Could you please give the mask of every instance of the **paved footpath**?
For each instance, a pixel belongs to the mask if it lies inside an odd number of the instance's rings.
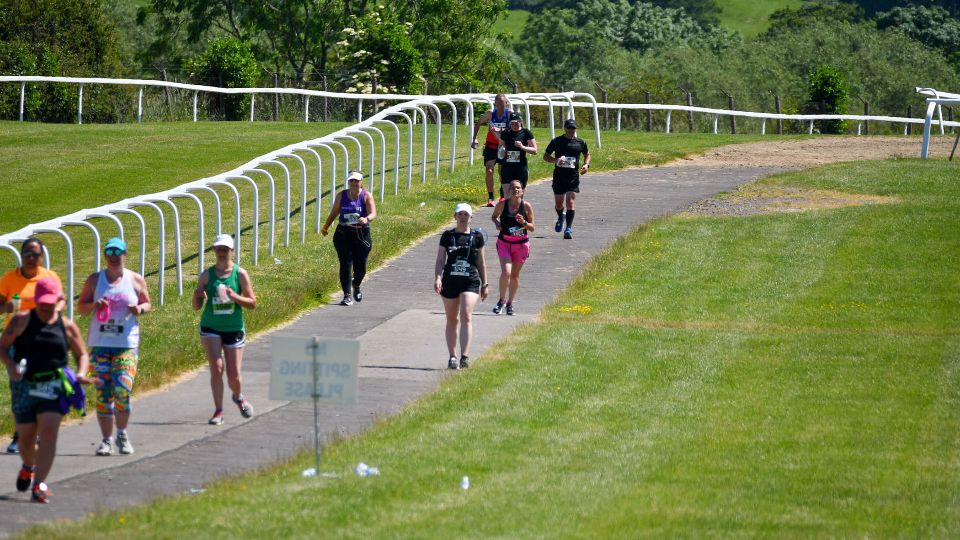
[[[245,393],[256,408],[256,416],[247,421],[228,403],[225,426],[210,426],[206,422],[212,410],[207,371],[203,369],[174,385],[136,400],[129,432],[137,453],[130,456],[95,457],[94,452],[100,438],[94,415],[61,430],[57,458],[50,479],[52,504],[31,504],[28,495],[13,490],[20,457],[0,454],[0,534],[7,535],[37,521],[80,518],[92,512],[125,507],[165,495],[190,492],[217,478],[258,468],[313,444],[312,403],[269,401],[270,334],[257,336],[246,348],[244,363]],[[321,431],[327,435],[360,433],[378,419],[393,415],[408,402],[436,388],[441,377],[448,375],[443,335],[444,319],[441,301],[431,290],[439,235],[431,235],[369,276],[364,285],[364,302],[348,307],[325,305],[275,332],[286,335],[356,338],[360,340],[359,404],[355,406],[321,405]],[[526,197],[535,208],[537,230],[532,236],[532,255],[524,269],[514,317],[490,313],[496,299],[499,268],[493,244],[486,250],[492,297],[475,308],[473,359],[520,323],[535,321],[537,312],[568,284],[588,260],[638,224],[677,211],[697,201],[783,169],[767,167],[715,168],[681,166],[586,174],[578,200],[573,240],[564,240],[552,230],[556,218],[549,181],[529,186]],[[474,214],[474,224],[493,231],[490,208],[482,208]]]

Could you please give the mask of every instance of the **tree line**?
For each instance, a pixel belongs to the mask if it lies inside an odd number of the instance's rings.
[[[960,39],[959,0],[819,0],[773,13],[767,32],[749,40],[719,25],[721,8],[715,0],[470,0],[406,0],[383,4],[368,0],[138,0],[7,0],[0,4],[0,72],[7,74],[164,78],[228,87],[271,86],[279,79],[300,87],[359,92],[437,93],[512,90],[511,83],[523,90],[575,90],[605,93],[610,101],[630,102],[695,100],[696,104],[726,107],[732,99],[740,109],[771,110],[776,102],[785,113],[828,109],[817,97],[844,90],[849,106],[869,103],[875,114],[905,114],[916,85],[959,89]],[[26,104],[29,118],[71,122],[75,113],[75,89],[59,85],[31,85]],[[92,87],[91,108],[84,113],[93,121],[116,121],[118,102],[125,100],[115,88]],[[532,12],[520,35],[510,36],[497,22],[510,6]],[[220,98],[214,107],[226,118],[242,117],[247,96]],[[0,87],[0,107],[8,119],[19,105],[19,88]],[[829,79],[832,91],[810,86]]]

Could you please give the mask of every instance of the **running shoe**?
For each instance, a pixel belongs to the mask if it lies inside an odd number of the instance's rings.
[[[353,305],[354,301],[352,296],[349,294],[344,294],[343,298],[340,304],[341,305],[345,306],[349,306]]]
[[[353,296],[354,300],[358,303],[362,301],[363,297],[363,293],[359,287],[354,287],[353,292]]]
[[[515,315],[514,307],[512,303],[508,303],[506,306],[506,315],[511,316]]]
[[[564,220],[564,216],[562,215],[560,216],[559,216],[555,224],[555,232],[560,233],[563,228]]]
[[[498,315],[502,313],[505,303],[504,299],[500,299],[495,306],[492,311],[493,313]]]
[[[450,356],[448,362],[448,368],[451,369],[455,370],[459,369],[459,364],[456,357],[454,356]]]
[[[38,482],[33,485],[31,501],[44,504],[49,503],[49,499],[50,493],[47,485],[43,482]]]
[[[245,418],[250,418],[254,415],[254,410],[251,404],[247,401],[245,397],[241,394],[238,398],[232,398],[233,401],[238,407],[242,416]]]
[[[214,425],[223,425],[224,421],[223,411],[218,409],[214,414],[208,421],[209,424]]]
[[[126,434],[118,434],[117,439],[117,446],[119,450],[120,454],[128,455],[134,453],[134,449],[128,438]]]
[[[111,456],[113,453],[113,446],[111,438],[104,438],[96,451],[96,456]]]
[[[495,201],[493,199],[489,199],[485,206],[488,207],[495,207],[496,205]]]
[[[466,369],[470,367],[470,361],[468,356],[461,356],[459,363],[459,368],[462,369]]]
[[[563,237],[565,239],[572,239],[572,230],[569,226],[564,230]]]
[[[12,442],[6,447],[6,453],[11,454],[19,454],[19,448],[18,437],[19,439],[18,433],[14,432]]]
[[[25,492],[29,489],[34,477],[34,469],[23,464],[16,479],[16,489],[20,492]]]

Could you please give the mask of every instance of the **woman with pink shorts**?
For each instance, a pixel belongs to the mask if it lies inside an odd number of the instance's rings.
[[[522,268],[530,253],[529,239],[528,234],[534,231],[534,212],[531,204],[523,200],[523,188],[520,180],[513,180],[509,185],[507,197],[496,205],[491,218],[499,232],[496,245],[501,267],[499,285],[500,297],[493,310],[493,314],[499,314],[506,310],[507,315],[515,315],[514,301],[519,285],[519,276]]]

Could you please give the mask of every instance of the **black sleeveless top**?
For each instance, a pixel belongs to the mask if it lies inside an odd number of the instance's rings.
[[[62,318],[62,314],[58,313],[57,318],[52,324],[47,324],[38,318],[35,311],[31,309],[29,323],[22,334],[14,340],[15,362],[23,358],[27,358],[27,369],[23,379],[29,381],[39,374],[41,379],[45,380],[50,378],[48,373],[67,366],[68,347],[66,333]]]
[[[519,225],[516,219],[518,214],[524,217],[525,222],[528,218],[525,209],[525,204],[522,198],[517,212],[511,214],[509,208],[510,204],[508,200],[504,202],[504,208],[499,218],[501,227],[498,237],[505,242],[517,244],[528,242],[528,232],[524,226]],[[503,237],[508,236],[514,237],[509,240]],[[522,237],[522,239],[517,239],[516,237]]]

